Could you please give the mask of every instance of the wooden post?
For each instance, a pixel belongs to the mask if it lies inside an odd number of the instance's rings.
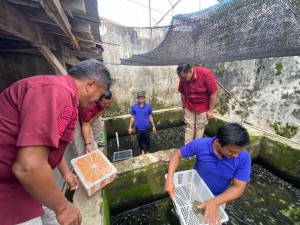
[[[58,74],[62,74],[66,75],[67,73],[66,69],[64,67],[59,61],[56,57],[47,46],[39,45],[35,46],[38,48],[47,60],[53,67]]]

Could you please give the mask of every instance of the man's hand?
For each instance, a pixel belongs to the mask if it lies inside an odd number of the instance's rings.
[[[76,225],[80,225],[82,221],[82,218],[79,209],[73,204],[67,201],[67,202],[64,208],[59,212],[56,212],[55,211],[57,220],[60,225],[71,225],[69,224]]]
[[[202,224],[205,223],[209,218],[209,225],[214,225],[219,224],[217,225],[222,225],[222,224],[219,217],[218,213],[218,209],[219,205],[216,203],[215,198],[211,198],[213,199],[208,200],[197,206],[199,209],[204,208],[205,208],[205,212],[203,217]]]
[[[63,177],[64,178],[68,185],[68,187],[70,190],[74,190],[79,186],[79,182],[78,178],[75,174],[70,171],[66,173],[65,173]]]
[[[175,186],[172,178],[168,179],[168,177],[165,184],[165,191],[169,193],[170,197],[172,200],[173,201],[174,201],[173,197],[175,193]]]
[[[128,129],[128,132],[131,136],[132,132],[132,128],[130,126]]]
[[[154,125],[153,130],[154,135],[156,132],[156,127]]]
[[[206,113],[207,119],[209,119],[213,118],[213,111],[207,111],[207,115]]]
[[[91,144],[89,144],[85,146],[85,149],[86,153],[90,153],[93,152],[93,148],[92,148]]]

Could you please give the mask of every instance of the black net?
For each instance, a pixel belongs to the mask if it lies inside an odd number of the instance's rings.
[[[192,64],[197,64],[211,62],[233,61],[240,60],[289,56],[300,56],[300,0],[229,0],[208,9],[194,13],[174,16],[170,26],[163,41],[153,50],[143,54],[134,54],[130,59],[121,59],[121,64],[126,65],[153,66],[176,65],[181,62],[188,62]]]

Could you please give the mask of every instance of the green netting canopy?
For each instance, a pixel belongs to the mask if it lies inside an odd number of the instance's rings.
[[[251,59],[290,56],[300,56],[300,0],[229,0],[209,8],[195,13],[174,16],[164,39],[157,47],[147,53],[139,54],[134,54],[131,58],[125,59],[121,59],[121,64],[126,65],[153,66],[176,65],[181,62],[187,62],[193,64],[212,62],[233,61]]]

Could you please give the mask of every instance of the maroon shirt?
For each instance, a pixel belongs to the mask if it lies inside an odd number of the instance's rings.
[[[179,84],[178,91],[186,96],[185,101],[185,108],[190,111],[194,111],[198,114],[208,111],[209,107],[210,99],[211,94],[218,90],[217,84],[212,72],[208,69],[204,67],[193,67],[194,76],[192,78],[189,82],[185,82],[180,80]]]
[[[79,113],[79,120],[83,122],[87,123],[96,115],[100,112],[104,110],[97,102],[94,102],[83,108],[80,108]]]
[[[23,187],[15,176],[12,171],[12,167],[15,161],[19,147],[32,146],[49,146],[50,150],[48,158],[49,165],[54,168],[60,163],[66,147],[73,137],[78,117],[78,100],[77,87],[74,79],[70,76],[59,76],[46,75],[42,76],[35,76],[21,80],[10,86],[0,94],[0,104],[1,108],[0,113],[0,224],[10,225],[23,222],[43,214],[41,204],[34,199]]]

